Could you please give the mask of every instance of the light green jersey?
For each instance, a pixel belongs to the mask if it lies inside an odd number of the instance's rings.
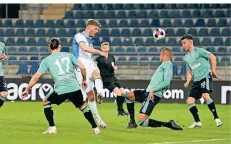
[[[5,44],[1,42],[0,43],[0,54],[5,54]],[[4,76],[3,66],[3,62],[1,59],[0,61],[0,76]]]

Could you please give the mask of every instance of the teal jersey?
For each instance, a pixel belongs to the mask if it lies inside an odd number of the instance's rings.
[[[163,62],[158,68],[153,75],[149,84],[146,90],[148,92],[152,91],[150,90],[152,89],[156,90],[154,91],[154,95],[161,97],[162,97],[163,93],[170,87],[170,83],[172,79],[173,75],[173,66],[171,62],[169,61],[165,61],[167,62]]]
[[[0,43],[0,54],[5,54],[5,44],[1,42]],[[0,61],[0,76],[4,76],[3,66],[3,62],[1,59]]]
[[[187,69],[191,68],[194,77],[194,81],[199,81],[204,78],[206,78],[211,71],[211,67],[210,65],[209,58],[211,54],[211,53],[202,48],[198,48],[194,47],[191,53],[189,52],[184,56],[184,60],[186,63]]]
[[[55,83],[54,91],[55,89],[55,91],[58,95],[72,92],[76,91],[80,89],[79,84],[76,77],[74,73],[74,68],[77,67],[77,60],[72,54],[63,52],[56,52],[43,59],[38,70],[38,72],[40,72],[43,74],[49,72],[53,79]]]

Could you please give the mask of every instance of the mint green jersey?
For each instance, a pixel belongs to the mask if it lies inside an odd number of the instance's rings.
[[[54,86],[55,91],[58,95],[72,92],[76,91],[80,89],[79,84],[74,73],[74,68],[77,67],[77,60],[72,54],[63,52],[56,52],[43,59],[38,70],[38,72],[40,72],[44,74],[48,72],[49,72],[53,79],[55,83],[55,88]]]
[[[0,43],[0,54],[5,54],[5,44],[1,42]],[[3,62],[1,59],[0,61],[0,76],[4,76],[3,66]]]
[[[171,62],[169,61],[165,61],[167,62],[163,62],[158,68],[153,75],[149,84],[146,90],[148,92],[150,92],[151,89],[153,89],[155,90],[154,95],[161,97],[162,97],[163,93],[170,87],[170,83],[172,79],[173,75],[173,66]]]
[[[198,48],[194,47],[191,53],[189,51],[184,57],[184,61],[186,61],[186,65],[189,70],[189,67],[192,71],[194,77],[194,81],[199,81],[204,78],[206,78],[211,71],[211,67],[210,65],[209,58],[211,54],[211,53],[202,48]]]

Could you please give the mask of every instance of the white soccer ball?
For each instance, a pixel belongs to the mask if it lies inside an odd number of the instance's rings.
[[[153,33],[153,38],[156,40],[160,40],[165,38],[166,34],[164,30],[160,28],[158,28],[154,30]]]

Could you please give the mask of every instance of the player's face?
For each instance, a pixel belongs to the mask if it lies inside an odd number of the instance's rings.
[[[97,26],[92,25],[90,26],[89,27],[90,30],[89,35],[90,37],[94,37],[98,34],[99,30],[99,27]]]
[[[160,55],[160,61],[162,62],[164,58],[164,54],[165,56],[164,52],[161,52]]]
[[[101,48],[102,51],[105,52],[109,52],[110,48],[109,49],[109,45],[103,45]]]
[[[182,39],[182,46],[184,50],[185,51],[189,51],[189,47],[190,49],[192,42],[191,44],[191,40],[184,39],[183,41]]]

